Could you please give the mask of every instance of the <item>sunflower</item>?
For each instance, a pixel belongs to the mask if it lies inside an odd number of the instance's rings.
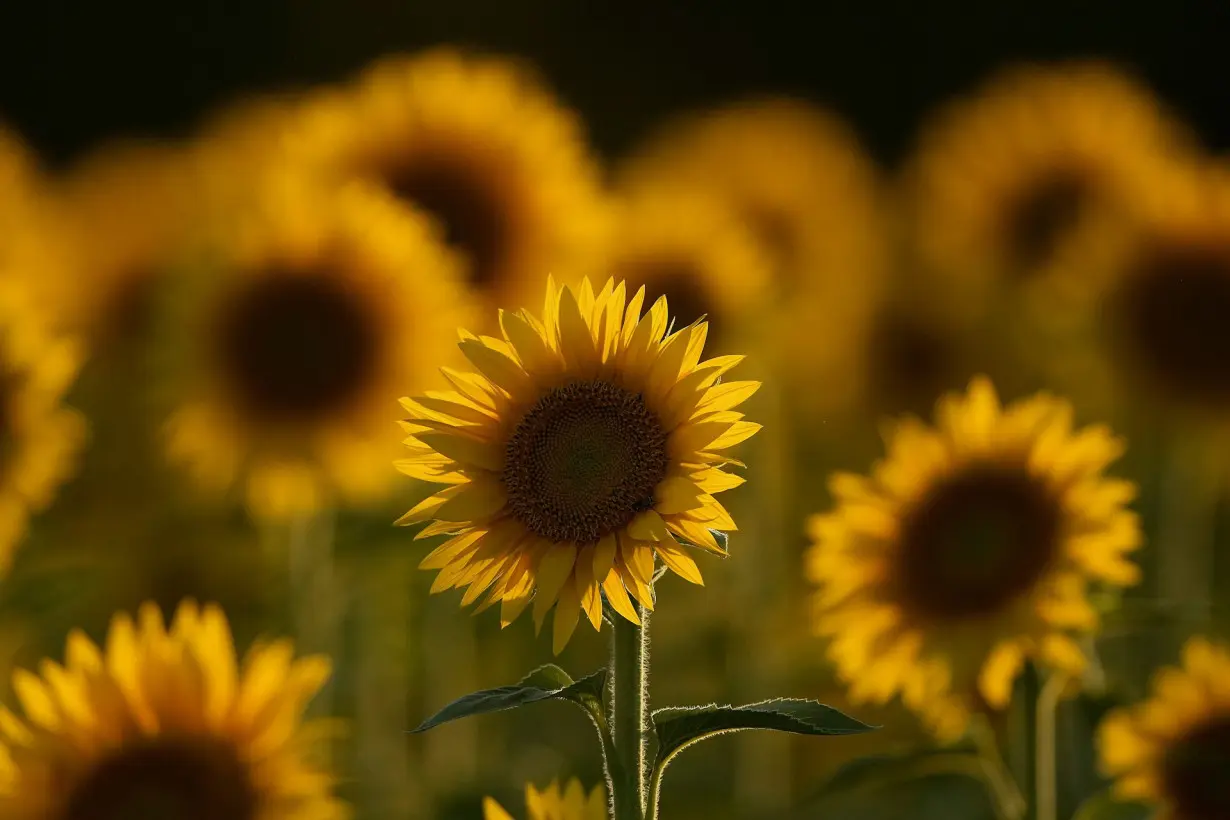
[[[694,189],[664,188],[630,194],[620,204],[617,233],[619,240],[607,254],[606,264],[616,279],[623,279],[630,288],[645,286],[650,299],[666,294],[679,324],[705,319],[715,336],[723,330],[737,331],[766,304],[773,279],[769,260],[748,227],[725,202]],[[722,333],[723,339],[729,345],[729,334]]]
[[[793,392],[825,393],[810,386],[848,376],[850,354],[883,287],[885,271],[885,212],[878,169],[865,153],[856,135],[837,117],[802,100],[772,97],[743,100],[720,108],[687,115],[665,125],[624,162],[617,175],[623,191],[655,190],[664,186],[697,189],[725,199],[758,239],[771,266],[768,292],[776,300],[778,317],[771,330],[770,349],[777,353],[777,366],[793,376]]]
[[[1161,805],[1157,820],[1221,820],[1230,815],[1230,789],[1224,777],[1230,753],[1230,651],[1201,637],[1189,639],[1183,650],[1182,668],[1166,668],[1156,675],[1153,696],[1144,703],[1110,712],[1099,726],[1098,741],[1101,764],[1105,774],[1115,779],[1114,790],[1119,797]]]
[[[144,604],[135,622],[125,613],[113,617],[104,649],[76,630],[68,638],[65,665],[44,659],[37,674],[19,669],[12,682],[23,714],[0,711],[0,814],[14,820],[112,820],[161,817],[200,820],[341,820],[349,810],[332,796],[333,776],[308,758],[323,726],[302,723],[303,708],[330,675],[330,660],[319,655],[295,659],[289,640],[254,645],[238,665],[228,621],[219,607],[183,602],[168,630],[156,605]]]
[[[1177,413],[1202,427],[1221,429],[1230,403],[1230,336],[1223,318],[1230,309],[1230,168],[1193,164],[1158,181],[1149,197],[1138,201],[1130,218],[1087,239],[1072,252],[1065,268],[1065,286],[1048,291],[1048,300],[1035,306],[1049,346],[1037,351],[1054,378],[1090,395],[1090,400],[1110,398],[1114,404]]]
[[[387,467],[397,447],[397,428],[389,424],[385,404],[400,385],[435,385],[439,363],[454,350],[443,340],[468,316],[455,260],[431,237],[428,227],[379,191],[356,185],[330,192],[278,176],[235,223],[216,230],[209,246],[201,249],[166,291],[163,397],[168,404],[167,453],[206,485],[221,490],[240,484],[251,512],[268,519],[303,514],[332,504],[376,502],[388,489],[396,474]]]
[[[14,549],[25,534],[29,516],[49,506],[59,485],[70,475],[87,432],[84,417],[61,402],[78,371],[81,359],[79,347],[72,341],[52,334],[41,321],[41,315],[28,302],[0,300],[0,571],[8,569]]]
[[[526,67],[511,61],[437,49],[411,57],[397,56],[375,63],[347,87],[323,91],[297,113],[298,132],[283,136],[292,153],[329,174],[376,179],[402,200],[427,213],[446,242],[465,258],[465,276],[492,307],[522,304],[539,296],[547,270],[566,276],[588,264],[605,236],[606,217],[598,166],[589,153],[579,119],[561,105]]]
[[[423,560],[421,567],[440,570],[432,591],[464,586],[463,606],[488,593],[484,606],[501,603],[501,623],[510,624],[533,598],[536,627],[555,604],[553,644],[556,654],[567,644],[583,609],[596,630],[601,627],[603,594],[620,616],[640,623],[628,594],[652,611],[655,557],[687,581],[702,583],[699,568],[680,542],[725,555],[712,530],[734,530],[734,521],[713,495],[743,482],[722,469],[733,461],[719,452],[750,437],[760,428],[733,409],[758,389],[757,381],[720,382],[720,377],[744,357],[731,355],[700,362],[708,325],[699,322],[671,331],[666,298],[661,296],[643,318],[644,287],[628,300],[624,283],[608,280],[596,297],[587,279],[577,289],[549,282],[542,321],[525,311],[500,313],[503,339],[465,335],[459,347],[478,372],[445,371],[457,391],[403,400],[411,456],[397,464],[408,476],[449,485],[410,510],[398,524],[433,521],[417,537],[446,533],[452,536]]]
[[[47,179],[32,151],[17,135],[7,130],[0,123],[0,301],[28,304],[32,296],[36,301],[36,308],[49,303],[48,278],[56,278],[65,265],[54,215],[55,210]]]
[[[817,632],[831,638],[828,654],[857,701],[885,702],[896,693],[943,739],[960,735],[976,703],[1002,709],[1008,702],[1016,675],[1027,658],[1076,675],[1086,660],[1073,636],[1096,628],[1097,615],[1085,595],[1090,584],[1128,585],[1138,581],[1138,569],[1125,555],[1141,543],[1137,516],[1124,507],[1136,493],[1133,483],[1103,476],[1101,471],[1122,453],[1123,444],[1101,425],[1074,431],[1070,404],[1044,394],[1002,408],[990,382],[978,377],[965,395],[949,394],[937,404],[935,430],[909,416],[886,431],[887,456],[867,477],[839,473],[829,481],[837,509],[811,519],[807,573],[820,588],[814,600]]]
[[[595,787],[587,796],[578,780],[572,779],[561,792],[558,782],[553,782],[544,790],[540,792],[532,785],[527,784],[526,793],[527,820],[604,820],[607,816],[607,804],[602,786]],[[483,800],[484,820],[514,820],[493,798],[488,797]]]
[[[1079,62],[1048,66],[1018,66],[993,77],[978,93],[950,104],[925,127],[905,171],[901,188],[903,224],[915,260],[928,275],[933,303],[951,309],[952,319],[973,320],[989,308],[988,293],[1001,292],[1009,305],[1050,276],[1072,242],[1146,197],[1155,181],[1174,162],[1193,153],[1188,134],[1160,105],[1148,90],[1108,64]]]
[[[101,147],[69,170],[54,186],[62,235],[68,260],[51,307],[66,327],[90,340],[95,347],[135,341],[149,325],[151,303],[157,279],[164,273],[193,225],[194,188],[186,157],[180,149],[157,143],[125,142]]]

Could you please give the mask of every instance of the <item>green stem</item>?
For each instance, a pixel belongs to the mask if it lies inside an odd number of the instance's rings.
[[[971,725],[970,734],[977,747],[983,776],[993,798],[997,816],[1003,820],[1022,820],[1027,813],[1028,804],[1001,753],[994,731],[981,715]]]
[[[1066,675],[1058,673],[1051,673],[1038,696],[1035,717],[1035,817],[1039,820],[1057,820],[1056,714],[1059,700],[1067,683]]]
[[[610,721],[614,742],[614,751],[620,765],[616,769],[620,776],[613,784],[614,820],[642,820],[646,817],[647,783],[648,709],[648,611],[638,604],[637,609],[641,622],[640,627],[621,617],[615,617],[612,643]]]

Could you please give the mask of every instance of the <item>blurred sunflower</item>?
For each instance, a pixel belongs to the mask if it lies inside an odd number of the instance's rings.
[[[532,785],[527,784],[526,795],[527,820],[604,820],[607,816],[607,804],[602,786],[595,787],[587,796],[579,781],[573,778],[561,792],[558,782],[553,782],[544,790],[540,792]],[[483,800],[484,820],[514,820],[493,798],[488,797]]]
[[[758,316],[771,291],[772,273],[769,261],[750,230],[723,201],[693,189],[663,188],[628,196],[620,202],[617,233],[619,238],[608,252],[605,265],[615,279],[625,281],[630,288],[645,287],[650,300],[665,294],[680,326],[703,318],[710,326],[710,342],[731,344],[728,331],[737,334],[751,316]]]
[[[164,374],[169,411],[166,447],[170,458],[187,466],[200,482],[219,491],[240,484],[250,510],[260,517],[283,518],[334,504],[375,502],[389,490],[398,429],[389,423],[385,402],[407,384],[424,387],[438,382],[438,366],[454,349],[446,340],[468,314],[455,263],[422,222],[378,191],[357,185],[328,192],[278,178],[255,196],[256,205],[218,233],[166,291]]]
[[[119,820],[123,818],[172,817],[199,820],[342,820],[349,810],[331,795],[334,776],[311,762],[309,755],[322,738],[321,725],[302,723],[303,708],[330,675],[330,660],[319,655],[295,659],[289,640],[254,645],[239,666],[225,615],[218,607],[181,603],[168,630],[156,605],[143,605],[135,624],[125,613],[113,618],[105,648],[98,647],[79,630],[69,635],[65,666],[44,659],[38,675],[20,669],[12,683],[24,715],[4,711],[0,746],[0,814],[13,820]]]
[[[41,323],[39,311],[19,301],[0,300],[0,571],[7,570],[16,547],[25,534],[29,516],[49,506],[58,487],[74,469],[76,457],[86,437],[85,418],[61,402],[80,368],[80,350],[74,342],[51,334]]]
[[[700,361],[708,327],[702,321],[671,331],[666,298],[661,296],[643,318],[644,287],[628,301],[624,284],[609,280],[596,296],[587,279],[576,290],[549,282],[542,321],[525,311],[500,313],[503,339],[467,335],[459,345],[477,372],[445,371],[457,391],[404,400],[410,457],[397,464],[409,476],[450,486],[411,509],[398,523],[411,524],[435,519],[416,536],[453,535],[424,559],[421,567],[440,570],[431,590],[464,587],[463,607],[488,592],[484,607],[501,602],[501,624],[510,624],[533,598],[537,627],[555,604],[553,647],[557,654],[567,645],[583,609],[595,629],[601,628],[603,593],[619,615],[640,623],[628,593],[652,611],[655,558],[692,583],[702,583],[698,567],[679,541],[722,555],[726,554],[711,530],[734,530],[734,521],[713,495],[743,482],[721,469],[734,461],[719,452],[752,436],[760,427],[733,410],[760,386],[754,381],[720,382],[720,377],[743,358],[731,355]]]
[[[192,215],[199,204],[186,154],[182,150],[163,144],[130,142],[107,145],[86,157],[57,181],[54,190],[67,261],[50,307],[67,327],[90,341],[95,350],[137,342],[150,325],[152,303],[157,284],[195,224]]]
[[[1160,804],[1159,820],[1221,820],[1230,815],[1230,789],[1224,776],[1230,761],[1230,651],[1199,636],[1188,641],[1183,651],[1182,667],[1162,669],[1155,678],[1153,695],[1148,701],[1126,709],[1117,709],[1108,714],[1099,727],[1099,752],[1103,772],[1115,779],[1114,790],[1122,798]]]
[[[820,588],[815,599],[816,631],[831,638],[827,653],[856,700],[882,703],[897,694],[943,739],[960,736],[976,703],[1002,709],[1011,697],[1012,682],[1028,657],[1075,675],[1086,661],[1073,635],[1096,628],[1097,616],[1085,593],[1091,582],[1122,586],[1137,582],[1140,571],[1125,555],[1141,543],[1137,516],[1124,507],[1136,493],[1132,482],[1104,477],[1101,471],[1122,452],[1123,444],[1101,425],[1073,431],[1071,405],[1044,393],[1002,409],[990,382],[975,378],[966,395],[950,394],[937,403],[935,430],[908,416],[885,432],[888,455],[867,477],[839,473],[829,481],[837,509],[812,518],[808,529],[814,542],[807,559],[807,574]]]
[[[928,277],[930,302],[958,321],[979,317],[991,303],[988,297],[998,289],[1010,305],[1051,273],[1072,242],[1108,219],[1113,220],[1144,196],[1170,163],[1194,152],[1187,133],[1145,88],[1107,64],[1079,62],[1049,66],[1019,66],[994,77],[977,94],[950,104],[924,128],[902,178],[901,213],[911,253]]]
[[[886,266],[885,217],[878,169],[865,153],[856,135],[838,118],[801,100],[771,97],[744,101],[681,118],[666,125],[623,163],[618,175],[621,189],[631,192],[681,187],[704,191],[726,199],[760,242],[771,267],[770,293],[778,304],[779,315],[769,332],[778,367],[796,376],[794,393],[816,393],[815,399],[828,402],[827,390],[811,387],[848,377],[850,353],[880,294]]]
[[[386,58],[370,67],[349,87],[324,91],[297,114],[302,132],[292,138],[299,149],[328,173],[377,179],[399,198],[430,215],[446,242],[464,257],[466,277],[492,308],[538,299],[547,271],[570,277],[590,262],[605,234],[606,219],[597,166],[588,151],[580,121],[557,101],[528,68],[509,60],[476,57],[441,48],[415,56]]]
[[[1221,428],[1230,405],[1230,335],[1224,317],[1230,314],[1230,168],[1193,165],[1158,181],[1150,197],[1139,200],[1131,219],[1091,237],[1070,255],[1064,289],[1054,289],[1047,303],[1036,306],[1049,323],[1051,347],[1039,350],[1055,379],[1088,393],[1091,401],[1110,396],[1119,406],[1181,412],[1189,420]]]
[[[0,301],[28,304],[32,296],[40,306],[48,301],[47,278],[56,276],[64,265],[54,212],[53,199],[48,190],[49,184],[34,154],[20,138],[0,125]]]

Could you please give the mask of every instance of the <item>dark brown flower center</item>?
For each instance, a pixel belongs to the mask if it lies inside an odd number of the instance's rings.
[[[958,373],[957,358],[953,344],[936,330],[913,318],[900,309],[889,306],[874,321],[869,342],[870,374],[871,388],[882,411],[891,413],[908,412],[924,415],[943,391],[960,387],[966,374]]]
[[[574,381],[549,391],[522,417],[508,443],[502,476],[512,514],[535,534],[554,542],[593,543],[627,525],[635,515],[653,507],[655,486],[665,477],[668,465],[667,432],[639,394],[602,380]]]
[[[317,421],[344,407],[359,394],[377,364],[378,338],[370,308],[341,282],[323,275],[274,274],[260,278],[237,294],[223,312],[217,342],[218,362],[242,410],[250,417],[270,423]]]
[[[707,317],[711,339],[714,332],[714,303],[702,280],[702,276],[690,259],[664,256],[629,260],[614,272],[615,278],[646,285],[646,304],[652,304],[661,294],[666,296],[676,329],[688,326],[702,317]]]
[[[1162,768],[1163,790],[1176,809],[1175,820],[1224,820],[1230,816],[1230,782],[1225,775],[1230,769],[1230,715],[1220,715],[1193,729],[1171,746],[1165,756]]]
[[[396,195],[427,212],[440,226],[446,244],[467,256],[467,273],[471,283],[480,288],[493,286],[499,280],[509,236],[508,214],[494,180],[484,175],[484,170],[455,158],[423,155],[387,174],[387,184]]]
[[[1027,276],[1051,259],[1061,241],[1078,223],[1088,197],[1089,183],[1082,174],[1069,170],[1057,170],[1050,175],[1042,178],[1022,192],[1007,214],[1007,244],[1013,270],[1019,275]]]
[[[1118,346],[1132,364],[1141,367],[1146,375],[1169,393],[1171,398],[1224,408],[1230,401],[1230,282],[1230,246],[1156,248],[1142,259],[1139,268],[1130,274],[1113,304]]]
[[[55,820],[254,820],[258,817],[259,797],[245,765],[231,748],[215,741],[193,738],[164,736],[134,742],[105,757],[66,795],[64,807]]]
[[[1061,510],[1049,491],[1021,467],[990,464],[971,466],[936,484],[903,516],[897,581],[900,595],[910,611],[928,617],[955,620],[993,614],[1037,583],[1057,553]]]

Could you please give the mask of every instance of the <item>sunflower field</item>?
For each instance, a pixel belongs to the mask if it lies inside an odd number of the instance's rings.
[[[1132,4],[1044,33],[1025,11],[893,6],[823,10],[832,27],[803,36],[803,17],[776,7],[464,3],[465,9],[376,2],[181,6],[126,0],[118,8],[0,11],[0,53],[38,69],[0,81],[0,820],[1230,820],[1230,232],[1230,177],[1205,76],[1230,26],[1230,11]],[[900,90],[863,105],[865,88]],[[875,34],[884,65],[862,54]]]

